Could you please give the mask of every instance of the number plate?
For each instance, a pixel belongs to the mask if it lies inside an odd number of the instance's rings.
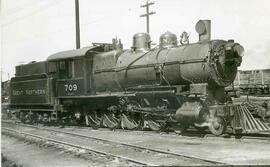
[[[83,95],[84,93],[84,80],[82,79],[77,79],[73,80],[65,80],[57,81],[57,90],[58,96],[72,96]]]

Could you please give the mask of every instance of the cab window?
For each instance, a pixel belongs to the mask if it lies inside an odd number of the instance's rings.
[[[65,79],[69,78],[73,78],[74,76],[74,61],[72,60],[62,60],[58,62],[58,68],[59,78]]]
[[[49,62],[48,72],[51,73],[56,73],[57,71],[57,67],[56,62]]]
[[[84,71],[83,70],[84,66],[84,62],[83,59],[75,59],[74,62],[74,67],[75,71],[74,69],[76,79],[78,77],[83,77],[84,75]]]

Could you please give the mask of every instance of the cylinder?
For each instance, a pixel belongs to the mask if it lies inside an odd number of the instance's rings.
[[[207,109],[202,106],[199,102],[185,102],[176,112],[175,116],[176,120],[182,123],[183,124],[189,125],[193,125],[195,123],[201,123],[205,121],[208,114],[209,114]]]

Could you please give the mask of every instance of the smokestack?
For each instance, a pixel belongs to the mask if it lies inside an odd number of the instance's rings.
[[[211,20],[199,20],[197,23],[195,28],[197,32],[199,35],[199,41],[207,41],[211,40]]]

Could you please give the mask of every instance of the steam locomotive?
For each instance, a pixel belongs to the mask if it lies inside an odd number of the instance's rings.
[[[174,128],[177,132],[181,132],[191,126],[201,130],[208,128],[213,134],[218,135],[223,134],[228,124],[235,129],[231,122],[235,121],[233,109],[234,106],[224,92],[224,88],[233,82],[237,73],[237,67],[241,64],[244,48],[232,40],[210,40],[210,20],[199,20],[196,25],[196,30],[199,35],[199,43],[184,43],[178,46],[177,36],[169,32],[160,35],[160,42],[157,47],[151,48],[151,40],[148,33],[138,33],[133,36],[133,46],[128,50],[124,50],[120,40],[114,39],[112,44],[104,43],[96,43],[92,46],[74,50],[59,52],[48,57],[46,61],[38,62],[32,62],[28,64],[16,66],[16,75],[11,80],[10,108],[16,111],[18,118],[25,122],[60,122],[64,123],[73,122],[86,125],[95,128],[102,127],[132,129],[148,129],[157,130]]]

